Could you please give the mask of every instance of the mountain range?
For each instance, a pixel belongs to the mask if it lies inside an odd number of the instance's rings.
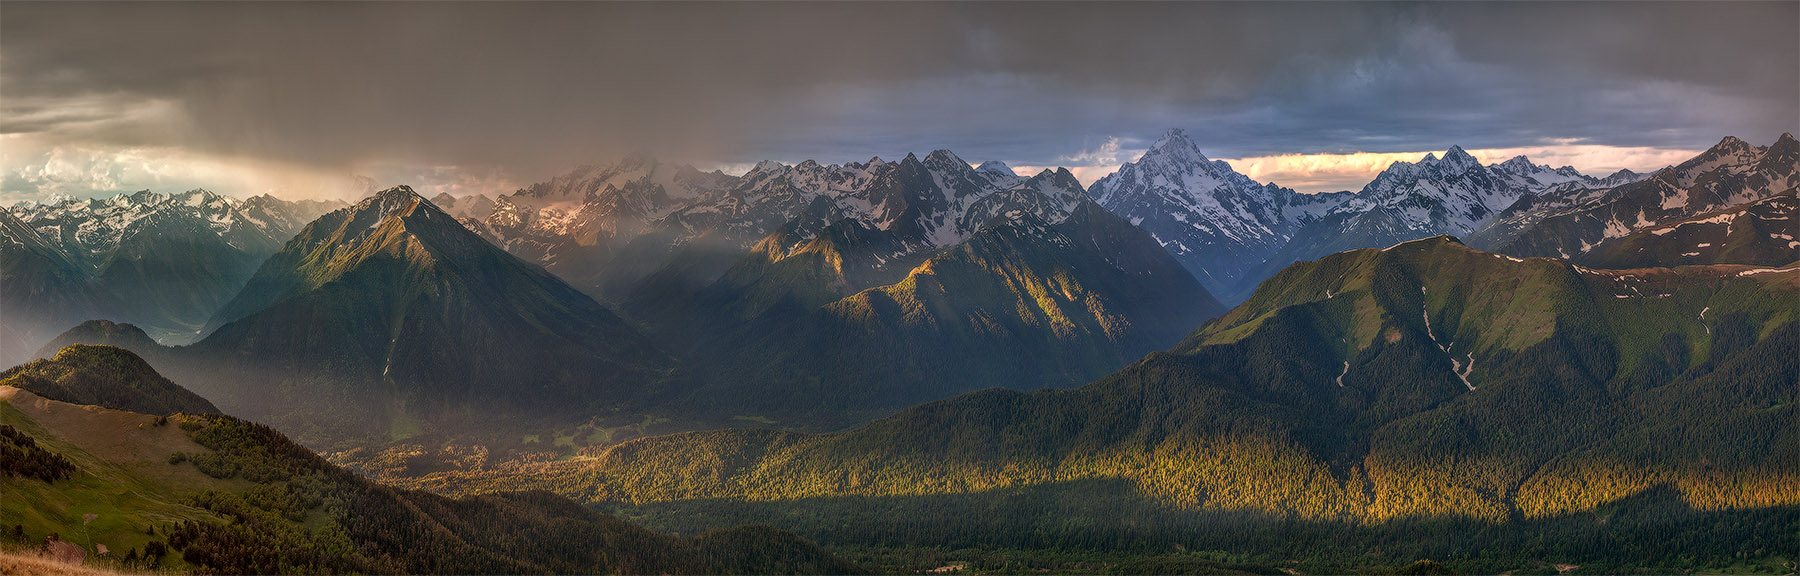
[[[1596,178],[1518,158],[1485,166],[1460,148],[1393,165],[1357,193],[1305,194],[1245,177],[1172,130],[1142,156],[1086,189],[1063,168],[1022,177],[996,161],[973,166],[949,151],[841,164],[763,162],[739,177],[639,159],[581,168],[509,195],[425,198],[401,185],[301,222],[304,205],[191,192],[16,206],[0,216],[7,353],[50,339],[34,361],[5,372],[9,451],[47,468],[29,489],[52,505],[91,487],[174,516],[192,567],[250,572],[268,566],[229,542],[266,535],[256,546],[302,550],[358,549],[341,561],[296,555],[292,565],[339,571],[716,570],[739,565],[851,569],[779,529],[737,530],[714,552],[700,539],[659,538],[547,494],[478,496],[523,488],[550,490],[658,529],[688,534],[764,522],[899,571],[944,551],[1132,550],[1170,564],[1106,564],[1120,571],[1382,571],[1421,558],[1442,558],[1460,570],[1675,570],[1772,561],[1768,549],[1791,549],[1800,511],[1794,421],[1800,278],[1794,195],[1800,148],[1789,134],[1762,148],[1729,137],[1695,159],[1651,173]],[[161,445],[148,461],[107,458],[44,410],[135,426]],[[455,501],[367,484],[268,429],[208,411],[262,420],[356,471],[413,487],[478,497]],[[394,550],[383,530],[427,530],[431,556]],[[598,542],[642,542],[655,562],[592,554]],[[213,490],[171,509],[169,477]],[[181,433],[138,418],[53,401],[170,417]],[[357,503],[349,512],[310,504],[318,492]],[[749,560],[743,547],[761,544],[793,555]],[[33,530],[73,526],[33,516]],[[1040,567],[1080,568],[1079,554]],[[430,564],[447,553],[472,564]]]
[[[789,420],[790,413],[854,422],[873,414],[986,386],[1071,386],[1102,375],[1167,344],[1222,308],[1142,232],[1092,204],[1067,169],[1020,177],[994,163],[978,169],[942,149],[920,158],[837,165],[764,163],[737,179],[678,167],[674,176],[655,162],[629,160],[606,168],[587,167],[500,199],[484,220],[465,215],[453,221],[579,287],[583,270],[609,269],[615,290],[588,283],[589,292],[622,294],[621,310],[661,348],[675,352],[705,385],[687,388],[687,378],[648,375],[669,368],[653,354],[639,355],[651,369],[634,382],[669,382],[660,389],[611,394],[614,399],[642,398],[665,391],[683,398],[678,405],[737,415],[748,412]],[[230,324],[270,308],[297,289],[325,289],[341,283],[335,270],[355,265],[308,252],[317,232],[309,226],[208,324],[219,335],[197,344],[189,356],[243,357],[261,367],[310,365],[315,358],[360,367],[365,380],[379,368],[387,375],[410,359],[402,348],[381,360],[384,347],[404,346],[411,328],[338,341],[283,339],[278,333],[249,338]],[[297,318],[391,317],[343,307],[347,297],[329,296]],[[332,240],[346,253],[375,251],[361,235]],[[263,351],[217,354],[221,342],[256,341]],[[971,349],[991,350],[998,362],[954,361]],[[637,280],[606,260],[614,254],[647,275]],[[444,306],[488,307],[501,298],[492,295]],[[416,202],[435,215],[457,199]],[[225,374],[192,379],[205,391]],[[505,378],[533,381],[552,377],[510,372]],[[1036,359],[1046,349],[1063,350],[1052,363]],[[538,309],[509,293],[512,309]],[[805,354],[820,347],[868,352]],[[458,270],[490,270],[488,263],[469,262]],[[273,323],[294,334],[292,319]]]
[[[1601,179],[1516,159],[1486,167],[1458,147],[1416,163],[1397,162],[1359,192],[1311,195],[1255,182],[1204,156],[1185,133],[1175,129],[1135,161],[1085,191],[1066,169],[1021,177],[996,161],[973,167],[946,149],[893,162],[761,164],[738,177],[640,159],[583,168],[488,203],[484,197],[424,199],[402,187],[308,224],[203,325],[209,338],[179,351],[134,348],[236,413],[323,426],[301,437],[316,442],[335,429],[405,438],[446,422],[499,417],[471,407],[496,405],[498,414],[555,406],[570,418],[656,407],[703,419],[741,417],[824,428],[860,422],[895,409],[990,386],[1024,389],[1079,386],[1165,347],[1223,308],[1208,286],[1254,287],[1291,257],[1340,248],[1383,246],[1446,231],[1483,235],[1499,219],[1559,197],[1627,197],[1653,180],[1721,187],[1752,167],[1763,187],[1736,194],[1750,201],[1793,172],[1791,136],[1764,150],[1729,145],[1645,179],[1626,171]],[[223,205],[212,196],[197,193],[161,204]],[[1750,264],[1780,262],[1784,249],[1770,248]],[[251,374],[267,384],[247,387],[230,383]],[[250,406],[284,406],[291,414],[260,413]],[[518,390],[488,393],[496,381],[511,381]],[[324,408],[347,403],[365,408],[353,414]],[[590,297],[610,294],[618,315]],[[92,342],[78,330],[58,344]],[[52,257],[36,268],[61,271]],[[1728,263],[1699,257],[1679,263]]]
[[[12,339],[0,354],[11,365],[56,333],[87,319],[101,318],[131,322],[170,344],[193,341],[208,318],[244,285],[261,261],[274,252],[304,224],[342,203],[322,201],[286,201],[265,194],[240,201],[204,190],[165,195],[146,191],[85,200],[70,199],[48,204],[20,203],[5,211],[6,274],[20,277],[5,290],[7,309],[24,312],[6,330]]]
[[[1150,233],[1214,294],[1232,294],[1257,266],[1294,240],[1296,232],[1352,198],[1348,192],[1305,194],[1271,184],[1258,183],[1232,169],[1227,162],[1208,160],[1182,129],[1168,131],[1137,160],[1094,182],[1087,192],[1098,204]]]
[[[1800,262],[1800,243],[1795,237],[1800,228],[1795,189],[1791,188],[1786,191],[1749,203],[1706,212],[1671,222],[1665,218],[1659,225],[1638,229],[1626,235],[1603,242],[1575,260],[1581,263],[1599,268],[1639,268],[1702,264],[1737,264],[1777,266]]]
[[[758,242],[798,217],[811,217],[828,222],[851,217],[872,228],[891,232],[913,251],[946,248],[966,238],[1004,210],[1027,210],[1042,216],[1065,211],[1079,193],[1079,184],[1049,204],[1018,203],[1020,194],[1041,198],[1021,191],[1055,174],[1049,171],[1032,179],[1020,177],[996,162],[977,170],[945,149],[920,158],[910,154],[896,163],[879,159],[826,165],[810,160],[793,166],[766,160],[741,176],[699,172],[691,167],[632,157],[609,165],[585,166],[494,200],[492,209],[482,215],[486,198],[446,199],[471,228],[514,254],[537,263],[605,301],[623,301],[635,283],[681,259],[673,268],[690,271],[695,285],[709,283]],[[710,263],[692,270],[694,261]]]
[[[582,168],[500,198],[485,216],[486,197],[470,197],[464,221],[497,244],[540,264],[604,301],[623,305],[648,277],[659,276],[657,288],[697,289],[716,280],[758,242],[795,219],[808,219],[816,229],[845,216],[905,238],[904,251],[916,254],[942,249],[969,236],[993,215],[988,197],[1021,186],[1022,179],[996,160],[974,167],[941,149],[925,157],[825,165],[811,160],[792,166],[766,160],[739,177],[639,159]],[[1485,166],[1459,147],[1412,162],[1395,162],[1359,191],[1309,194],[1251,180],[1221,161],[1209,160],[1183,130],[1165,132],[1142,156],[1095,182],[1085,193],[1103,207],[1147,231],[1213,294],[1228,303],[1242,300],[1262,281],[1289,264],[1348,249],[1384,246],[1437,234],[1467,236],[1473,245],[1522,256],[1562,254],[1501,247],[1545,218],[1544,231],[1591,219],[1582,212],[1552,217],[1584,202],[1614,203],[1638,189],[1652,188],[1650,175],[1621,170],[1603,178],[1533,163],[1524,156]],[[1703,191],[1663,194],[1669,198],[1711,198],[1679,213],[1691,215],[1779,193],[1793,166],[1791,136],[1783,136],[1764,162],[1760,150],[1734,138],[1673,170],[1668,180],[1675,187],[1743,188],[1734,195]],[[1757,183],[1721,178],[1764,164]],[[1609,233],[1602,231],[1591,240],[1574,240],[1564,253],[1574,257],[1582,241],[1594,246]],[[1650,221],[1619,221],[1611,234],[1648,225]]]
[[[921,260],[907,261],[890,236],[849,219],[832,224],[792,253],[753,255],[700,293],[634,303],[640,317],[654,318],[667,339],[688,342],[689,358],[712,358],[724,377],[712,378],[702,395],[721,405],[776,416],[801,412],[811,421],[840,422],[985,387],[1067,387],[1093,379],[1176,341],[1186,330],[1223,310],[1221,306],[1144,232],[1085,200],[1052,222],[1025,211],[994,221],[966,240]],[[882,259],[904,263],[884,271]]]
[[[209,321],[209,336],[189,346],[135,350],[232,412],[295,427],[311,442],[353,436],[406,437],[448,422],[504,420],[509,414],[532,413],[546,419],[569,413],[589,414],[656,395],[660,385],[678,377],[669,358],[608,310],[550,274],[486,242],[407,187],[395,187],[314,220],[260,267],[242,290]],[[86,325],[58,343],[99,337]]]
[[[1800,186],[1800,141],[1785,133],[1768,147],[1755,147],[1735,137],[1727,137],[1708,150],[1683,163],[1659,171],[1630,184],[1587,190],[1551,190],[1537,196],[1523,198],[1469,237],[1471,244],[1516,256],[1579,257],[1607,241],[1652,226],[1753,202]]]
[[[0,320],[0,364],[12,365],[29,360],[29,351],[68,327],[68,323],[96,316],[106,300],[97,282],[47,239],[8,211],[0,211]]]
[[[1794,424],[1800,365],[1789,351],[1800,344],[1800,270],[1728,265],[1617,271],[1479,252],[1443,235],[1386,248],[1349,251],[1290,267],[1229,313],[1197,329],[1183,343],[1078,389],[1029,392],[987,390],[919,406],[853,430],[828,434],[752,430],[698,432],[642,439],[541,469],[528,482],[683,530],[722,520],[769,522],[836,546],[896,545],[1079,548],[1127,540],[1147,549],[1271,550],[1302,541],[1308,571],[1341,571],[1372,558],[1445,557],[1478,572],[1555,558],[1597,569],[1730,562],[1737,554],[1794,546],[1790,527],[1800,506],[1800,478],[1788,463],[1800,457]],[[1509,550],[1490,557],[1458,540],[1465,537]],[[482,491],[467,478],[439,489]]]
[[[1460,147],[1453,146],[1440,158],[1431,153],[1417,163],[1395,162],[1357,193],[1294,234],[1296,239],[1263,262],[1249,279],[1257,283],[1293,263],[1351,249],[1390,246],[1397,243],[1439,234],[1466,236],[1521,199],[1550,190],[1586,190],[1630,181],[1639,175],[1624,170],[1603,179],[1586,176],[1569,167],[1553,169],[1546,165],[1534,165],[1523,155],[1498,164],[1484,166]],[[1240,284],[1239,293],[1248,294],[1255,284]]]

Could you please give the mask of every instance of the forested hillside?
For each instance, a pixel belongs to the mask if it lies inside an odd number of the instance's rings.
[[[168,569],[230,574],[271,573],[847,573],[859,570],[789,533],[765,527],[727,528],[684,539],[653,532],[544,492],[499,493],[459,499],[377,485],[331,464],[268,427],[217,414],[156,416],[55,401],[12,386],[0,386],[0,491],[0,516],[6,519],[8,537],[18,546],[57,538],[96,554],[104,544],[111,552],[106,560],[129,570]],[[138,362],[138,380],[161,378]],[[86,352],[73,348],[58,359]]]
[[[1356,250],[1291,267],[1236,310],[1195,332],[1181,345],[1077,390],[1027,393],[990,390],[922,406],[848,432],[821,435],[762,431],[699,432],[629,442],[586,459],[546,466],[531,478],[444,476],[423,483],[448,492],[520,485],[555,490],[675,527],[698,528],[709,518],[767,521],[831,543],[1014,547],[1195,546],[1266,554],[1283,549],[1343,571],[1357,544],[1411,542],[1386,553],[1405,555],[1440,543],[1466,565],[1494,568],[1555,555],[1610,569],[1730,564],[1742,553],[1763,562],[1793,545],[1800,500],[1800,444],[1795,427],[1800,271],[1732,266],[1606,272],[1546,259],[1519,260],[1475,251],[1441,236],[1384,250]],[[1522,554],[1485,558],[1451,542],[1478,534],[1491,542],[1533,543]],[[1346,543],[1310,550],[1288,541],[1289,529],[1319,537],[1347,529]],[[1579,545],[1531,540],[1534,533],[1555,534]]]

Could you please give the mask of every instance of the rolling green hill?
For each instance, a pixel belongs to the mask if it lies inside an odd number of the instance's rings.
[[[453,493],[513,485],[555,490],[670,527],[701,528],[705,518],[766,521],[836,545],[1203,548],[1314,561],[1313,570],[1350,570],[1362,563],[1403,564],[1428,553],[1469,569],[1499,571],[1558,559],[1601,571],[1648,567],[1665,570],[1779,560],[1800,533],[1800,431],[1795,428],[1800,376],[1800,270],[1721,266],[1621,271],[1592,270],[1549,259],[1517,259],[1471,250],[1446,236],[1381,249],[1352,251],[1293,266],[1265,283],[1251,299],[1175,346],[1079,389],[1028,393],[988,390],[928,404],[853,430],[829,434],[759,431],[696,432],[632,441],[585,458],[546,466],[529,478],[469,475],[424,483]]]
[[[0,385],[22,388],[40,396],[68,403],[91,405],[152,415],[168,415],[178,413],[204,414],[220,412],[212,403],[160,376],[141,358],[123,348],[76,344],[62,349],[49,359],[41,359],[0,373]]]
[[[339,469],[269,428],[222,415],[155,416],[57,401],[12,386],[0,386],[0,447],[9,455],[0,482],[0,517],[5,517],[8,535],[35,543],[53,534],[92,553],[105,544],[120,568],[233,573],[846,573],[859,570],[791,534],[765,527],[729,528],[686,539],[652,532],[547,493],[510,493],[455,499],[378,485]],[[140,363],[131,379],[160,379]],[[168,551],[149,561],[145,553],[159,548]],[[70,349],[58,356],[81,355],[92,350]],[[102,379],[126,388],[130,379]]]
[[[51,358],[64,348],[76,344],[82,344],[123,348],[141,356],[147,353],[156,354],[164,353],[168,348],[161,346],[143,330],[135,325],[104,320],[89,320],[66,330],[33,354],[34,358]]]

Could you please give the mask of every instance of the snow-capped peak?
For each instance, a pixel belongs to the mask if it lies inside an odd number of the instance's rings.
[[[990,160],[983,163],[976,168],[977,171],[982,172],[1003,175],[1017,175],[1008,165],[1003,162],[998,160]]]
[[[1150,148],[1161,148],[1171,146],[1194,147],[1190,138],[1184,129],[1180,128],[1169,128]]]
[[[354,209],[358,213],[375,208],[380,220],[385,218],[396,211],[404,211],[410,208],[415,203],[424,201],[423,197],[419,195],[408,185],[399,185],[379,191],[358,203]]]
[[[1529,171],[1537,167],[1532,164],[1527,156],[1523,155],[1518,155],[1494,166],[1513,172],[1524,172]]]
[[[784,164],[774,160],[764,160],[757,163],[746,175],[747,178],[750,174],[759,174],[778,171],[788,167]]]
[[[382,198],[403,198],[418,197],[417,193],[408,185],[398,185],[376,192],[373,197]]]
[[[1479,162],[1458,145],[1452,145],[1446,152],[1442,160],[1442,163],[1459,171],[1465,171],[1472,168],[1480,166]]]
[[[1209,164],[1211,162],[1188,136],[1185,131],[1179,128],[1172,128],[1148,148],[1137,163]]]
[[[1560,186],[1584,189],[1602,185],[1602,181],[1584,175],[1570,167],[1554,169],[1547,165],[1535,165],[1523,154],[1490,166],[1484,166],[1459,146],[1451,146],[1441,158],[1429,153],[1418,163],[1395,162],[1360,191],[1354,198],[1333,210],[1340,214],[1379,211],[1387,218],[1398,219],[1408,230],[1458,234],[1466,234],[1520,198]]]
[[[129,238],[193,234],[214,235],[231,247],[251,253],[271,252],[308,221],[332,207],[330,203],[301,201],[289,203],[267,195],[240,200],[202,189],[166,194],[146,190],[104,198],[86,199],[69,198],[59,202],[15,206],[10,213],[60,244],[59,249],[89,268],[97,268]]]
[[[1089,186],[1089,195],[1096,203],[1152,234],[1171,254],[1213,290],[1229,289],[1240,275],[1287,242],[1299,227],[1336,205],[1339,197],[1315,198],[1273,185],[1259,183],[1232,169],[1226,162],[1209,160],[1183,130],[1173,129],[1165,133],[1141,157]],[[1308,196],[1299,202],[1308,206],[1295,210],[1297,196]]]
[[[1439,173],[1447,175],[1459,174],[1483,166],[1477,160],[1458,145],[1452,145],[1441,157],[1434,152],[1429,152],[1417,162],[1413,163],[1398,161],[1392,162],[1383,175],[1393,174],[1410,176],[1428,173]],[[1528,159],[1522,155],[1502,164],[1518,167],[1531,167]]]

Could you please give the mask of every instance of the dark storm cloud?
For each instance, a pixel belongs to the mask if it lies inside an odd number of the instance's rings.
[[[0,132],[113,145],[169,144],[207,152],[333,166],[375,161],[511,167],[532,174],[636,150],[739,162],[763,158],[839,160],[951,147],[969,158],[1052,165],[1113,135],[1142,141],[1173,125],[1189,128],[1212,155],[1227,157],[1281,153],[1519,146],[1565,137],[1612,145],[1694,147],[1731,133],[1764,142],[1800,123],[1796,3],[1400,4],[1349,3],[1027,4],[312,3],[50,4],[8,2],[0,13]]]

